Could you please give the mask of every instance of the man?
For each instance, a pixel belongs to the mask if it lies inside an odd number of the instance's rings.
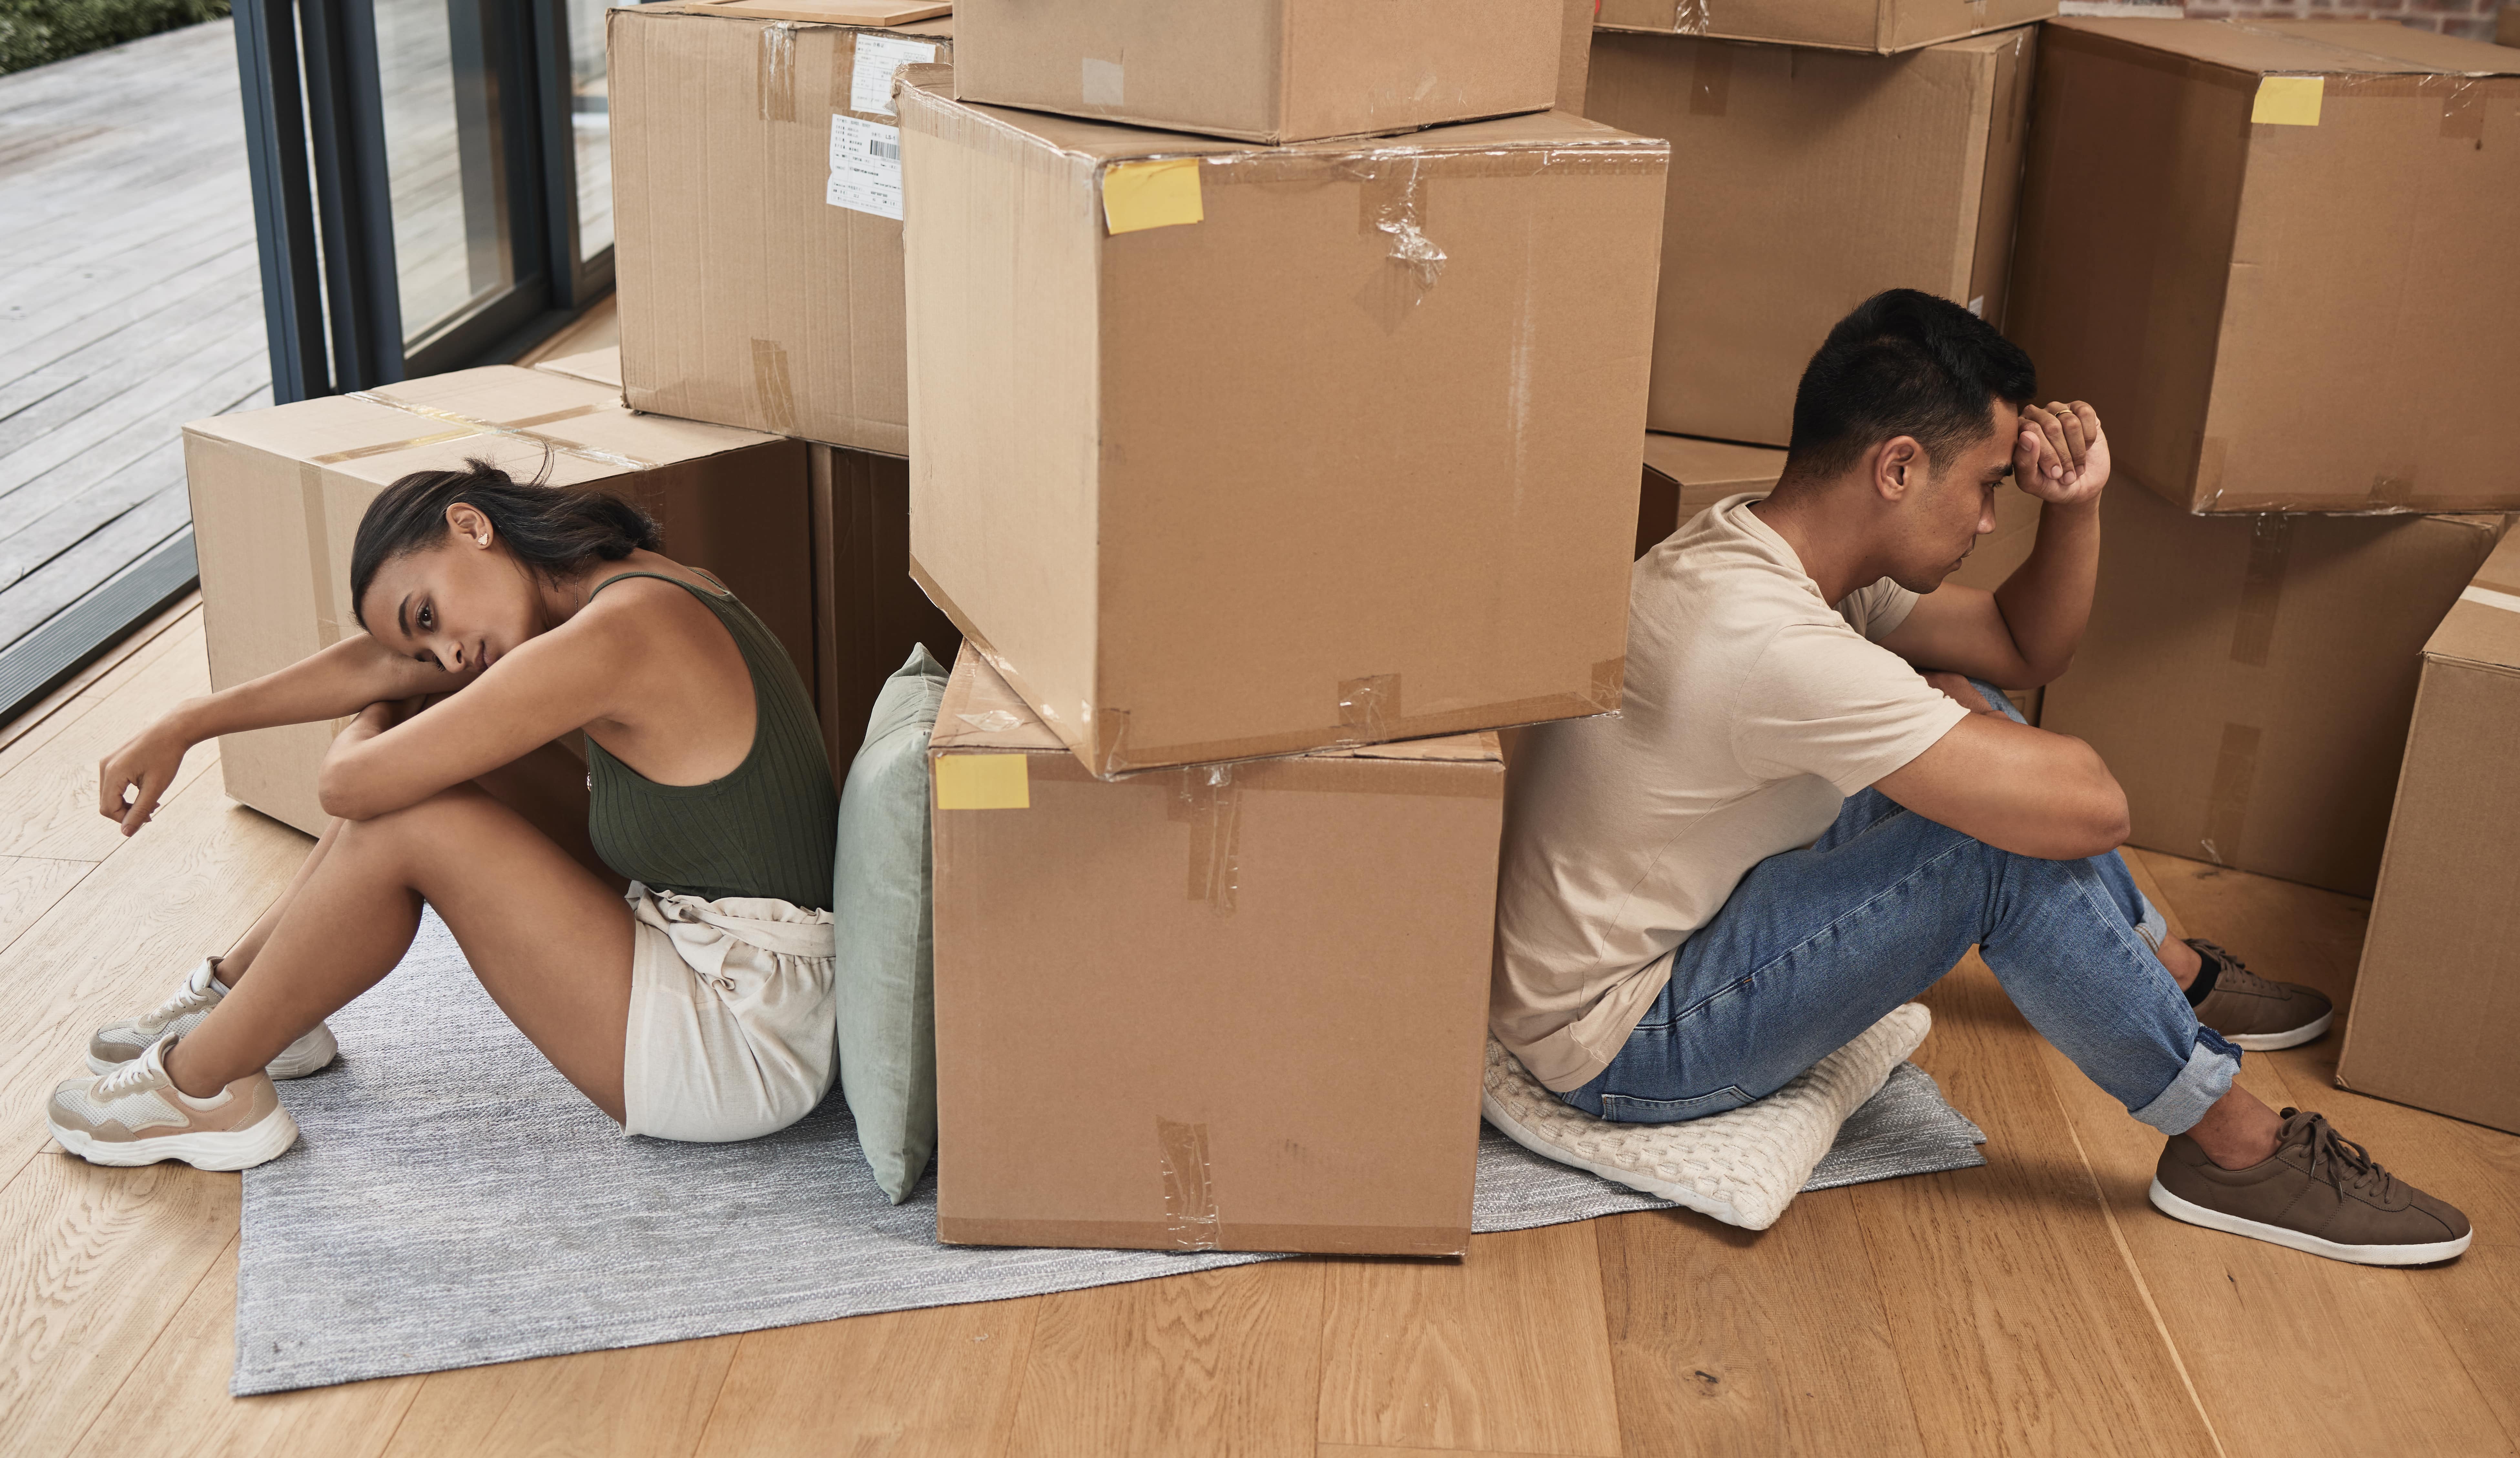
[[[1721,1113],[1770,1093],[1933,982],[1975,944],[2030,1024],[2138,1118],[2170,1135],[2150,1192],[2155,1207],[2182,1220],[2354,1262],[2408,1265],[2457,1256],[2471,1240],[2465,1216],[2393,1177],[2315,1114],[2272,1110],[2233,1082],[2243,1047],[2288,1047],[2325,1032],[2331,1009],[2316,991],[2255,978],[2219,947],[2172,939],[2115,852],[2128,830],[2125,795],[2089,745],[2024,725],[1974,680],[2027,689],[2063,672],[2084,631],[2095,580],[2109,446],[2090,405],[2036,406],[2033,363],[1992,328],[1952,302],[1903,289],[1872,297],[1833,329],[1800,381],[1789,456],[1775,490],[1711,506],[1635,566],[1623,713],[1529,730],[1509,775],[1491,1027],[1540,1080],[1576,1108],[1616,1121],[1673,1121]],[[1980,534],[1993,530],[1995,492],[2016,486],[2044,503],[2033,553],[1997,592],[1943,585]]]

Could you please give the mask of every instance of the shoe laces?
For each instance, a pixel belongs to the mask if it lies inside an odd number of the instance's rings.
[[[2228,987],[2235,991],[2272,990],[2277,984],[2249,971],[2240,959],[2220,945],[2201,938],[2189,938],[2189,946],[2217,960],[2221,967],[2216,987],[2218,991]]]
[[[113,1071],[102,1076],[94,1086],[94,1096],[101,1101],[111,1101],[137,1092],[149,1081],[151,1072],[144,1059],[133,1059]]]
[[[2366,1148],[2338,1134],[2324,1116],[2315,1113],[2300,1116],[2300,1111],[2287,1108],[2280,1113],[2282,1118],[2306,1117],[2303,1130],[2310,1156],[2310,1176],[2315,1180],[2322,1179],[2339,1189],[2366,1193],[2383,1204],[2389,1202],[2400,1182],[2369,1155]]]
[[[174,993],[151,1011],[142,1021],[161,1026],[195,1011],[214,1006],[220,997],[207,985],[196,985],[197,980],[214,980],[199,979],[190,975]]]

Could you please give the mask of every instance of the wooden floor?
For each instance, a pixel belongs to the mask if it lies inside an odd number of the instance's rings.
[[[231,25],[222,20],[1,77],[0,84],[0,648],[6,647],[185,527],[189,521],[178,427],[185,421],[268,403],[270,376]]]
[[[2335,1040],[2246,1060],[2244,1081],[2272,1104],[2308,1104],[2476,1219],[2478,1245],[2451,1266],[2406,1272],[2350,1267],[2169,1222],[2142,1203],[2157,1142],[2030,1033],[1973,958],[1930,995],[1937,1025],[1918,1058],[1989,1134],[1988,1167],[1808,1195],[1760,1236],[1674,1211],[1478,1238],[1466,1262],[1301,1259],[1015,1301],[905,1313],[242,1400],[224,1395],[233,1350],[239,1178],[177,1167],[94,1169],[51,1147],[36,1109],[97,1023],[152,1005],[190,962],[236,937],[275,893],[309,843],[223,798],[211,745],[196,751],[156,824],[125,843],[93,810],[97,757],[204,679],[199,612],[188,602],[0,737],[0,1450],[9,1453],[1252,1454],[1392,1458],[1438,1454],[2499,1454],[2520,1435],[2520,1139],[2334,1090]],[[2164,856],[2136,854],[2137,870],[2186,931],[2223,940],[2266,970],[2347,993],[2364,922],[2360,902]]]

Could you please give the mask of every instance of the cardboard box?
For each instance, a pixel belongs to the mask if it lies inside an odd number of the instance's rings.
[[[2043,727],[2083,738],[2101,753],[2129,796],[2134,844],[2359,895],[2372,893],[2415,691],[2420,649],[2504,530],[2504,517],[2190,516],[2122,482],[2103,496],[2104,548],[2091,623],[2070,671],[2047,689]]]
[[[549,371],[492,366],[191,423],[184,430],[185,456],[203,600],[212,686],[223,689],[288,666],[359,630],[349,597],[349,554],[362,514],[382,488],[412,471],[460,469],[468,458],[480,457],[523,479],[547,468],[553,485],[601,485],[630,498],[660,521],[669,556],[716,573],[770,626],[808,674],[814,661],[804,444],[716,426],[632,414],[607,387]],[[329,824],[316,796],[316,772],[339,725],[305,724],[222,737],[221,765],[229,797],[313,835]]]
[[[1146,774],[1113,784],[1093,778],[974,652],[959,660],[932,739],[939,1239],[957,1244],[1453,1254],[1467,1252],[1475,1167],[1504,773],[1493,735],[1479,735]]]
[[[2024,24],[2056,15],[2056,0],[1600,0],[1597,24],[1600,29],[1653,32],[1889,54]]]
[[[1557,91],[1565,0],[1377,0],[1371,5],[1299,0],[958,0],[954,93],[957,99],[1274,144],[1404,131],[1431,125],[1550,109]]]
[[[888,86],[900,63],[947,59],[952,49],[951,21],[898,19],[886,23],[816,23],[805,16],[879,21],[936,12],[942,7],[739,2],[631,6],[608,12],[613,206],[623,387],[634,409],[900,455],[908,451],[898,127]]]
[[[2451,512],[2520,507],[2520,478],[2498,432],[2477,425],[2508,418],[2520,362],[2520,270],[2510,266],[2520,227],[2520,147],[2486,144],[2520,114],[2520,56],[2510,50],[2386,23],[2076,20],[2047,26],[2006,331],[2037,359],[2044,393],[2092,400],[2108,425],[2120,476],[2194,512],[2330,511]]]
[[[1644,436],[1636,552],[1640,559],[1688,522],[1718,501],[1733,495],[1771,489],[1780,474],[1786,453],[1782,450],[1652,433]]]
[[[815,682],[819,713],[836,784],[841,782],[862,744],[877,695],[885,680],[922,642],[941,663],[953,663],[962,644],[958,629],[925,597],[909,571],[909,466],[900,458],[817,444],[809,448],[809,504],[813,536]]]
[[[2520,535],[2498,547],[2424,646],[2420,682],[2337,1075],[2341,1086],[2520,1133],[2520,753],[2514,753],[2515,726],[2520,726]]]
[[[913,566],[929,594],[1096,772],[1251,757],[1599,712],[1618,703],[1665,145],[1555,113],[1478,122],[1379,142],[1261,148],[953,102],[938,69],[906,72],[900,100],[910,172]]]
[[[532,368],[610,387],[617,394],[623,387],[619,345],[537,362]]]
[[[2020,28],[1883,58],[1673,37],[1600,32],[1593,47],[1586,114],[1628,131],[1673,142],[1647,425],[1655,431],[1782,446],[1790,440],[1794,387],[1828,329],[1865,298],[1888,287],[1912,287],[1959,301],[2001,323],[2036,30]]]
[[[1600,0],[1562,0],[1563,18],[1559,41],[1558,77],[1552,109],[1570,114],[1583,114],[1589,68],[1589,59],[1594,16]]]

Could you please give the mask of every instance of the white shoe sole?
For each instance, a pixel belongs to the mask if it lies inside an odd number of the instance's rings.
[[[278,1082],[308,1076],[328,1066],[338,1057],[338,1044],[328,1025],[320,1024],[315,1030],[293,1042],[266,1067],[264,1073]],[[89,1073],[103,1075],[129,1066],[127,1062],[109,1062],[89,1053],[84,1060]]]
[[[2316,1021],[2296,1028],[2278,1032],[2233,1035],[2227,1040],[2244,1051],[2272,1051],[2294,1047],[2317,1039],[2328,1030],[2334,1018],[2333,1008]]]
[[[233,1171],[259,1165],[287,1151],[297,1139],[299,1130],[286,1109],[279,1109],[254,1124],[241,1130],[169,1135],[127,1142],[99,1141],[84,1133],[47,1121],[52,1136],[71,1154],[98,1165],[129,1167],[175,1160],[204,1170]]]
[[[2258,1222],[2209,1209],[2184,1200],[2169,1191],[2156,1177],[2147,1193],[2152,1206],[2174,1218],[2205,1228],[2244,1236],[2332,1259],[2359,1264],[2391,1266],[2425,1264],[2456,1257],[2469,1249],[2473,1231],[2454,1240],[2424,1244],[2362,1246],[2340,1244],[2287,1228]]]

